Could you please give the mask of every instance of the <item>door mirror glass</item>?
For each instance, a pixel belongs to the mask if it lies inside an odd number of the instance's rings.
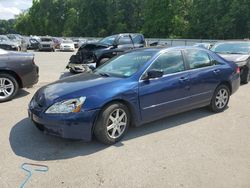
[[[148,71],[146,76],[145,79],[150,79],[159,78],[163,76],[164,72],[160,70],[153,69]]]

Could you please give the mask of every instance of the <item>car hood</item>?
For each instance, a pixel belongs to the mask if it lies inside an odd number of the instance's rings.
[[[9,41],[4,41],[0,42],[0,44],[10,45],[11,47],[11,45],[18,46],[18,43],[17,42]]]
[[[75,44],[73,43],[61,43],[62,46],[73,46]]]
[[[58,102],[67,99],[73,98],[77,98],[84,95],[84,96],[88,97],[89,95],[93,95],[98,94],[96,90],[96,88],[104,87],[107,85],[113,84],[115,82],[122,79],[123,78],[111,77],[104,77],[91,73],[85,73],[81,74],[72,76],[62,79],[43,87],[37,91],[37,92],[34,97],[36,101],[39,105],[48,107],[49,106],[56,102]]]
[[[228,61],[231,61],[237,63],[235,62],[240,62],[248,60],[248,59],[250,56],[250,55],[246,54],[219,54],[219,55]]]

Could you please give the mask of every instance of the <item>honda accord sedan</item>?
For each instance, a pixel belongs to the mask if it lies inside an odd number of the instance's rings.
[[[209,50],[196,47],[180,47],[164,49],[154,48],[132,51],[115,57],[96,69],[91,73],[81,74],[69,77],[55,82],[43,87],[36,92],[29,105],[29,116],[36,126],[45,133],[71,139],[82,139],[87,141],[91,140],[93,135],[100,141],[106,144],[112,144],[118,141],[124,136],[130,125],[137,126],[171,115],[193,109],[208,106],[212,112],[221,112],[225,110],[228,104],[230,96],[239,88],[240,82],[240,71],[236,64],[228,62]]]

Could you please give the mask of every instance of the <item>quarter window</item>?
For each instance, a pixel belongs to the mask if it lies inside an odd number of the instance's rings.
[[[164,72],[164,75],[184,71],[184,63],[181,51],[172,51],[163,54],[158,57],[150,68],[151,70],[153,69],[160,70]]]
[[[210,66],[212,65],[210,59],[208,55],[205,51],[199,50],[190,49],[186,50],[186,56],[189,63],[190,69],[194,69]]]

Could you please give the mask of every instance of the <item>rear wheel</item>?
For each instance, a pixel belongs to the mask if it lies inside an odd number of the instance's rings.
[[[19,88],[19,86],[15,78],[12,76],[8,74],[0,73],[0,102],[4,102],[13,99],[17,92]]]
[[[124,104],[118,103],[113,103],[105,108],[100,114],[96,123],[95,129],[94,130],[94,134],[99,141],[105,144],[113,144],[117,142],[122,139],[126,132],[129,126],[130,122],[130,114],[128,109]]]
[[[221,86],[218,86],[214,93],[214,94],[209,107],[212,112],[217,112],[215,113],[221,112],[225,110],[228,104],[230,96],[230,92],[228,86],[224,85],[219,85]]]

